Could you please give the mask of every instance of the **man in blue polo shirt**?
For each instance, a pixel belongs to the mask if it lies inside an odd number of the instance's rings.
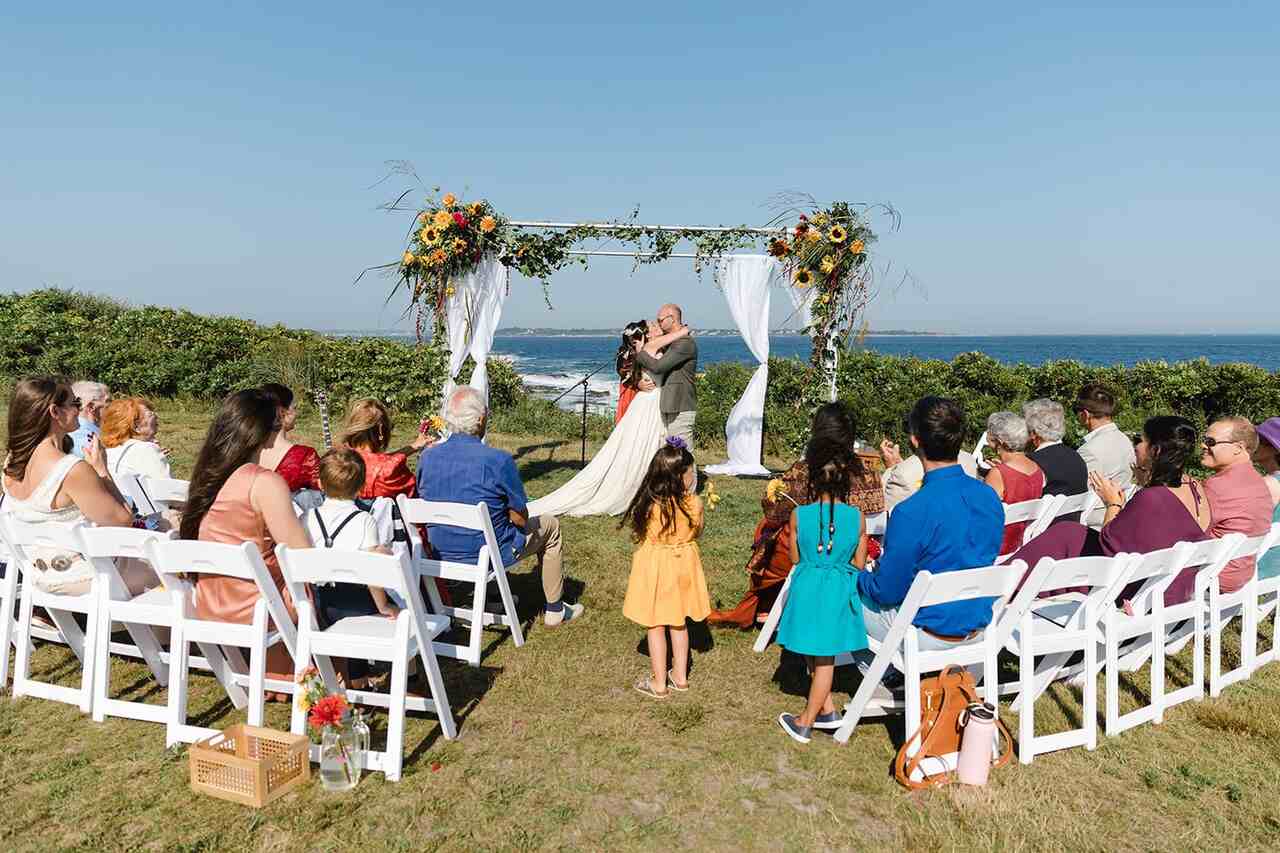
[[[529,518],[525,491],[512,455],[483,443],[488,411],[483,396],[475,389],[465,385],[454,390],[447,402],[444,416],[452,434],[448,440],[424,451],[417,466],[417,496],[429,501],[453,502],[474,505],[482,501],[487,505],[503,563],[509,567],[530,554],[536,554],[545,596],[544,621],[547,626],[557,626],[582,615],[583,605],[563,603],[562,546],[558,518],[549,515]],[[429,525],[429,541],[442,560],[474,562],[484,542],[483,533],[451,526]]]
[[[917,573],[926,570],[934,574],[994,565],[1004,532],[1004,507],[992,487],[966,474],[958,463],[964,425],[964,411],[954,400],[927,396],[916,403],[908,418],[911,444],[924,463],[923,486],[896,507],[890,516],[883,541],[883,553],[874,572],[859,572],[856,583],[864,603],[866,633],[877,640],[884,640]],[[921,650],[940,650],[969,639],[991,621],[993,598],[983,598],[944,603],[920,609],[912,623],[921,629]]]

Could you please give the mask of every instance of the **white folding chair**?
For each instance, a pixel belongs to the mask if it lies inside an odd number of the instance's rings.
[[[426,711],[437,715],[445,738],[455,738],[456,730],[432,640],[450,626],[447,616],[427,614],[407,558],[367,552],[330,549],[290,549],[280,544],[275,551],[298,609],[298,644],[294,670],[300,674],[314,657],[318,664],[337,656],[388,661],[392,667],[389,693],[350,689],[345,694],[350,701],[389,709],[386,751],[366,754],[366,767],[383,772],[388,780],[398,780],[401,776],[404,716],[407,710]],[[318,628],[313,607],[307,595],[307,585],[337,582],[377,586],[397,593],[407,604],[394,621],[380,615],[346,617],[325,629]],[[430,697],[407,696],[407,677],[415,658],[422,664],[430,689]],[[295,734],[305,734],[306,716],[300,704],[300,693],[295,691],[290,726]],[[318,747],[312,747],[313,760],[319,760]]]
[[[999,686],[997,659],[1001,641],[1000,616],[1026,569],[1021,561],[1008,565],[953,571],[936,574],[924,571],[917,574],[883,642],[869,638],[869,648],[874,658],[855,694],[846,706],[843,722],[834,736],[838,743],[846,743],[867,710],[873,693],[892,663],[904,676],[904,713],[908,736],[920,717],[920,678],[923,673],[937,671],[948,665],[969,666],[981,664],[982,677],[979,690],[983,698],[998,706]],[[990,597],[993,601],[989,626],[970,641],[935,651],[922,651],[919,647],[919,629],[912,624],[921,608],[939,604],[969,600]],[[954,769],[957,754],[941,758],[942,767],[930,767],[931,773]],[[836,658],[837,665],[853,661],[849,654]],[[912,755],[917,747],[907,749]],[[999,747],[993,741],[993,751]]]
[[[481,532],[484,540],[474,564],[421,558],[414,562],[418,576],[466,582],[474,585],[473,601],[469,609],[443,605],[433,581],[429,581],[426,586],[434,612],[470,621],[470,635],[468,645],[435,642],[436,654],[464,660],[474,666],[480,665],[482,630],[485,625],[503,625],[510,629],[515,647],[523,646],[524,638],[502,558],[487,506],[482,502],[472,505],[410,499],[401,494],[397,500],[403,520],[409,525],[449,526]],[[496,583],[502,604],[502,611],[497,613],[486,610],[487,586],[491,581]]]
[[[1092,751],[1097,743],[1097,675],[1100,668],[1098,650],[1100,635],[1097,623],[1109,601],[1106,597],[1136,557],[1127,553],[1113,557],[1085,557],[1056,561],[1051,558],[1042,559],[1019,593],[1019,598],[1030,589],[1037,596],[1041,591],[1084,586],[1084,594],[1040,600],[1023,610],[1017,626],[1006,642],[1007,648],[1019,657],[1018,694],[1009,708],[1019,714],[1019,760],[1028,765],[1038,754],[1081,745]],[[1081,670],[1084,676],[1081,726],[1075,729],[1037,736],[1035,732],[1035,701],[1063,671],[1064,664],[1077,652],[1083,655]]]
[[[1258,627],[1270,615],[1272,619],[1272,645],[1267,650],[1255,650],[1254,666],[1255,670],[1280,658],[1280,643],[1278,643],[1277,631],[1280,627],[1280,574],[1267,578],[1257,578],[1257,614],[1255,622]],[[1280,548],[1280,523],[1273,523],[1271,530],[1272,537],[1267,548],[1258,552],[1259,561],[1271,548]]]
[[[1053,517],[1047,520],[1046,527],[1057,519],[1067,515],[1079,514],[1082,518],[1100,504],[1101,500],[1093,491],[1086,491],[1077,495],[1063,496],[1054,511]]]
[[[77,553],[76,523],[45,522],[36,524],[19,521],[7,513],[0,517],[0,523],[12,558],[6,570],[6,585],[13,596],[20,572],[22,577],[19,616],[13,638],[16,648],[12,693],[15,698],[28,695],[78,706],[84,714],[92,710],[94,645],[97,635],[97,576],[91,578],[89,590],[81,594],[71,595],[43,591],[33,581],[34,548],[43,548],[66,553]],[[44,608],[81,664],[82,672],[79,688],[72,688],[33,679],[30,671],[33,631],[33,609],[37,606]],[[86,629],[82,631],[74,616],[77,612],[86,618]],[[3,654],[7,660],[8,647],[6,643]]]
[[[116,622],[122,623],[134,641],[133,646],[124,646],[119,651],[142,657],[160,686],[168,684],[168,667],[162,647],[153,630],[154,626],[171,627],[173,610],[170,597],[161,586],[135,597],[129,592],[116,566],[116,558],[129,558],[147,561],[147,543],[169,538],[169,534],[126,528],[80,526],[75,529],[78,545],[77,550],[93,563],[97,576],[98,614],[94,667],[93,719],[100,723],[107,715],[160,723],[168,721],[166,707],[110,698],[110,658],[112,651],[111,633]]]
[[[138,512],[144,516],[162,512],[172,508],[172,504],[185,503],[188,497],[189,481],[169,478],[155,478],[142,475],[129,475],[123,479],[131,483],[128,490]]]
[[[200,644],[208,662],[237,707],[242,707],[242,688],[248,684],[248,724],[262,725],[265,690],[293,694],[295,681],[266,678],[266,650],[281,642],[293,655],[296,650],[296,627],[254,542],[237,545],[184,540],[154,540],[147,544],[149,559],[174,599],[175,616],[170,639],[170,710],[166,738],[168,745],[181,741],[190,742],[215,734],[215,730],[187,724],[187,691],[190,664],[189,643]],[[193,586],[187,579],[188,575],[222,576],[256,584],[258,592],[250,624],[203,620],[195,615]],[[210,646],[250,649],[247,674],[231,670],[241,660],[238,651],[234,655],[212,654]],[[337,682],[326,661],[318,664],[328,684]],[[224,658],[229,665],[224,671],[219,664]]]
[[[1008,558],[1035,535],[1043,531],[1054,516],[1057,506],[1062,500],[1061,496],[1047,495],[1040,498],[1004,505],[1006,526],[1018,523],[1025,523],[1022,540],[1013,550],[997,557],[997,563]]]
[[[764,652],[771,640],[776,630],[788,596],[791,582],[791,574],[789,573],[778,592],[753,646],[753,650],[758,653]],[[884,536],[888,513],[884,512],[869,514],[865,518],[867,536]]]
[[[1172,547],[1138,556],[1117,579],[1108,596],[1114,601],[1128,585],[1141,584],[1129,597],[1131,615],[1119,607],[1105,607],[1101,624],[1106,652],[1106,734],[1110,736],[1144,722],[1161,723],[1167,707],[1203,696],[1204,618],[1203,591],[1209,579],[1225,566],[1228,554],[1242,538],[1238,533],[1223,539],[1180,543]],[[1165,682],[1166,644],[1169,638],[1168,627],[1188,619],[1195,644],[1191,684],[1167,693]],[[1124,714],[1119,713],[1119,673],[1137,671],[1149,658],[1151,663],[1149,687],[1150,703]],[[1186,602],[1165,606],[1164,592],[1183,570],[1195,567],[1197,592]]]
[[[1259,612],[1259,582],[1256,570],[1243,587],[1231,593],[1221,592],[1221,571],[1213,575],[1208,584],[1209,650],[1209,695],[1214,698],[1220,695],[1224,687],[1250,677],[1257,668],[1257,632]],[[1280,525],[1273,525],[1266,534],[1243,539],[1228,555],[1228,561],[1241,557],[1260,556],[1270,549],[1280,537]],[[1234,668],[1223,673],[1222,666],[1222,639],[1228,624],[1237,616],[1241,617],[1240,663]]]

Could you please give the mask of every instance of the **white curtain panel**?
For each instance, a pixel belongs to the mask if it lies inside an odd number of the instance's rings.
[[[446,401],[456,386],[455,379],[468,353],[476,364],[469,383],[488,398],[487,361],[507,293],[509,270],[494,257],[484,257],[473,271],[453,282],[454,294],[445,300],[446,328],[449,350],[448,373],[442,400]]]
[[[743,394],[732,409],[726,424],[726,436],[729,460],[724,464],[709,466],[705,469],[709,474],[766,475],[770,472],[761,463],[764,408],[768,377],[769,331],[771,285],[780,270],[777,260],[768,256],[742,255],[724,257],[718,261],[717,276],[726,296],[731,314],[751,352],[760,363]]]
[[[792,281],[785,282],[785,288],[794,308],[796,324],[799,328],[805,328],[812,322],[811,305],[816,293],[814,287],[804,288],[799,288]]]

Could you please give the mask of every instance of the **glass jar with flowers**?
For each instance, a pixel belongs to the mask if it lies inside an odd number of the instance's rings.
[[[349,791],[359,782],[363,768],[364,753],[357,748],[356,735],[352,728],[350,707],[342,695],[328,694],[320,676],[312,666],[297,678],[301,693],[300,702],[304,710],[308,712],[308,723],[313,737],[320,737],[320,777],[322,785],[327,791]]]

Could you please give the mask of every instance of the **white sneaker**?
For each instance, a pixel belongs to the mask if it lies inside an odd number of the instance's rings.
[[[571,604],[564,602],[560,610],[554,612],[544,611],[544,622],[546,626],[551,627],[557,626],[572,621],[581,616],[584,611],[584,605],[577,603]]]

